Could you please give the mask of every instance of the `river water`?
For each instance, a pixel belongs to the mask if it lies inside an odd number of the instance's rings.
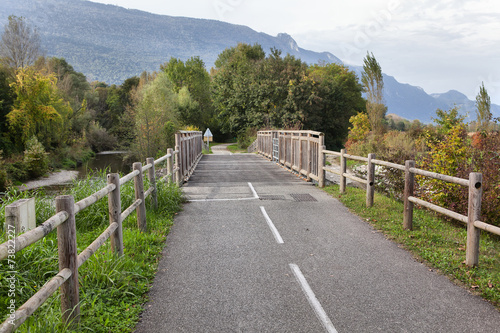
[[[130,164],[125,162],[124,159],[127,153],[126,151],[109,151],[97,153],[94,158],[86,162],[75,170],[71,171],[62,171],[54,173],[47,177],[28,182],[23,186],[20,187],[21,190],[42,188],[48,194],[59,194],[72,184],[73,179],[84,179],[90,174],[100,173],[103,171],[106,173],[121,173],[126,174],[130,172],[132,168]]]
[[[92,173],[98,171],[106,170],[106,173],[117,173],[121,172],[125,174],[130,172],[132,168],[130,164],[124,162],[124,158],[127,152],[125,151],[106,151],[104,152],[97,153],[95,157],[76,169],[78,172],[78,178],[82,179],[86,178],[87,174]]]

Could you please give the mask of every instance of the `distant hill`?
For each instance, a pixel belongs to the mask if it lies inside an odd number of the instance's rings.
[[[49,56],[64,57],[76,70],[85,74],[90,81],[97,80],[112,84],[119,84],[128,78],[146,71],[158,70],[159,66],[173,57],[185,60],[193,56],[200,56],[209,69],[223,50],[240,42],[251,44],[259,43],[267,53],[273,47],[282,50],[283,54],[291,54],[308,63],[326,62],[342,63],[340,59],[327,52],[318,53],[300,48],[292,37],[285,33],[274,36],[257,32],[245,26],[231,24],[219,21],[160,15],[82,0],[3,0],[0,9],[0,25],[4,25],[9,15],[23,16],[39,30],[44,48]],[[463,99],[463,95],[449,93],[437,95],[428,95],[420,88],[400,83],[393,77],[385,75],[385,99],[390,113],[395,113],[407,119],[419,119],[424,122],[430,122],[437,108],[449,109],[455,103],[465,106],[463,112],[468,111],[474,115],[474,102]],[[500,116],[500,107],[495,106],[495,116]],[[354,71],[360,72],[359,67],[354,67]]]
[[[267,52],[272,46],[282,50],[284,54],[290,53],[308,62],[342,62],[330,53],[317,53],[300,48],[290,35],[280,34],[276,37],[257,32],[245,26],[231,24],[218,21],[157,15],[137,10],[130,10],[112,5],[107,5],[80,0],[2,0],[0,11],[0,24],[4,25],[9,15],[24,16],[40,29],[43,45],[49,55],[63,57],[79,71],[83,72],[90,80],[97,80],[119,84],[129,77],[140,74],[144,70],[150,71],[158,70],[160,65],[174,57],[185,60],[193,56],[200,56],[210,68],[223,50],[240,42],[252,44],[259,42]]]

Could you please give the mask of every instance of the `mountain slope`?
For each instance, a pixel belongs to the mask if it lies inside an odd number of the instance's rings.
[[[301,49],[289,35],[280,34],[276,37],[257,32],[245,26],[235,25],[218,21],[158,15],[111,5],[106,5],[79,0],[2,0],[3,4],[0,9],[0,24],[4,24],[10,14],[27,17],[39,29],[44,47],[50,56],[64,57],[79,71],[83,72],[90,80],[100,80],[110,83],[120,83],[127,78],[139,74],[145,70],[150,71],[157,70],[159,66],[173,57],[185,60],[193,56],[200,56],[210,69],[220,52],[230,46],[234,46],[241,42],[252,44],[259,42],[267,52],[272,46],[282,50],[284,54],[290,53],[308,62],[326,61],[342,63],[339,59],[328,53],[318,53]]]
[[[289,53],[309,63],[317,63],[318,61],[342,63],[340,59],[327,52],[319,53],[300,48],[291,36],[283,33],[275,37],[255,31],[245,26],[231,24],[219,21],[160,15],[82,0],[3,0],[0,9],[0,25],[5,24],[9,15],[23,16],[32,24],[36,26],[41,34],[43,46],[49,56],[64,57],[76,70],[85,74],[90,81],[97,80],[112,84],[119,84],[128,78],[146,71],[158,70],[159,66],[173,57],[185,60],[193,56],[200,56],[209,69],[223,50],[240,42],[251,44],[259,43],[267,53],[273,47],[282,50],[283,55]],[[437,108],[450,109],[455,103],[462,106],[462,113],[469,112],[469,118],[475,118],[475,109],[474,102],[457,92],[429,95],[420,88],[406,84],[401,84],[392,76],[384,75],[385,89],[385,100],[388,107],[388,113],[394,113],[408,119],[418,119],[424,122],[430,122]],[[493,105],[492,109],[495,117],[500,117],[500,107]],[[351,67],[360,77],[361,67]]]

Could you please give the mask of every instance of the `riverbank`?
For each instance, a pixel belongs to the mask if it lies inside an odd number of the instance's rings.
[[[59,171],[50,173],[47,177],[43,177],[38,179],[27,182],[21,186],[19,186],[19,190],[23,191],[30,190],[46,186],[50,186],[63,184],[71,182],[78,177],[79,172],[71,170],[63,170]]]

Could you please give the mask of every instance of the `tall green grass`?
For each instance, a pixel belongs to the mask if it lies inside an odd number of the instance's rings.
[[[79,325],[71,329],[63,325],[61,318],[59,291],[50,297],[18,330],[18,332],[130,332],[135,326],[147,298],[146,294],[150,287],[157,269],[158,260],[175,213],[181,209],[182,201],[181,191],[174,185],[158,183],[158,209],[155,211],[147,198],[147,211],[148,233],[138,231],[135,213],[131,214],[123,223],[124,256],[118,257],[111,252],[109,240],[86,262],[79,269],[81,321]],[[42,240],[16,254],[17,283],[16,296],[16,306],[18,307],[31,297],[40,287],[58,272],[57,251],[57,236],[55,231]],[[107,200],[104,198],[76,215],[77,234],[77,244],[79,253],[109,226]],[[4,219],[5,206],[18,199],[35,196],[38,225],[55,213],[54,198],[45,196],[42,192],[26,193],[11,191],[3,198],[0,216]],[[106,185],[105,174],[98,174],[76,181],[66,194],[74,195],[76,202],[92,194]],[[128,207],[134,200],[133,182],[129,182],[121,187],[122,210]],[[0,288],[0,321],[7,319],[7,305],[10,299],[7,294],[7,288]],[[0,264],[0,285],[7,286],[7,263],[5,259]]]

